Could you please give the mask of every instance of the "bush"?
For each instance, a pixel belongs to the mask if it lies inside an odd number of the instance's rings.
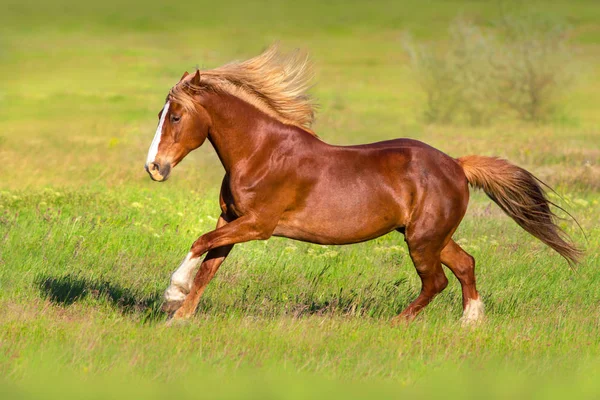
[[[499,91],[498,100],[509,109],[517,113],[518,117],[523,120],[540,121],[546,120],[557,112],[557,102],[570,83],[573,54],[568,45],[567,39],[569,31],[565,26],[551,21],[532,17],[510,18],[504,17],[498,26],[500,31],[506,38],[505,42],[500,48],[501,52],[494,60],[494,66],[499,76]]]
[[[493,104],[487,100],[496,93],[489,93],[494,90],[494,82],[493,71],[489,67],[490,51],[497,45],[490,43],[495,38],[485,35],[479,28],[465,20],[457,20],[450,26],[450,39],[445,51],[436,51],[434,46],[414,44],[410,39],[406,40],[405,46],[410,56],[412,69],[416,73],[417,79],[427,98],[424,116],[427,122],[448,123],[464,120],[471,124],[475,125],[489,122],[493,114]]]
[[[556,112],[557,99],[568,88],[571,54],[567,41],[568,29],[562,25],[550,23],[531,17],[503,17],[489,33],[466,19],[457,19],[450,25],[450,38],[441,51],[438,46],[418,44],[409,38],[405,39],[405,47],[410,57],[412,68],[427,98],[424,115],[427,122],[442,123],[467,123],[473,125],[489,124],[493,119],[512,114],[521,120],[544,121]]]

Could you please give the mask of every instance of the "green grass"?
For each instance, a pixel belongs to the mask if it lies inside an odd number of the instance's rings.
[[[5,2],[0,20],[0,256],[0,390],[11,398],[74,396],[92,392],[99,397],[208,396],[219,398],[284,398],[394,396],[507,397],[598,396],[600,354],[600,209],[600,63],[600,8],[592,1],[558,1],[508,5],[517,11],[528,8],[571,23],[581,73],[555,121],[541,126],[509,121],[485,128],[424,125],[421,114],[424,99],[411,73],[400,40],[407,30],[420,39],[446,41],[448,23],[460,13],[488,25],[499,13],[495,2],[470,1],[386,2],[239,2],[222,7],[202,2],[58,2],[13,1]],[[205,293],[196,317],[186,325],[167,328],[158,307],[170,276],[197,237],[214,227],[219,212],[217,200],[222,168],[209,144],[188,156],[165,185],[151,182],[142,168],[166,92],[186,69],[217,66],[232,59],[250,57],[277,39],[285,48],[302,47],[310,51],[318,69],[313,93],[321,104],[315,129],[325,141],[348,145],[405,136],[423,140],[454,156],[473,154],[506,156],[554,186],[563,198],[552,198],[575,215],[588,238],[568,219],[560,223],[588,252],[576,270],[523,231],[484,196],[474,192],[468,214],[455,236],[477,260],[478,285],[487,309],[486,323],[474,329],[460,328],[461,287],[446,269],[451,284],[412,325],[393,328],[388,322],[419,293],[419,281],[399,233],[354,246],[319,246],[279,239],[237,245]]]

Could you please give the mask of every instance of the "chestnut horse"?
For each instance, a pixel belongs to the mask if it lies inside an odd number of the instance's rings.
[[[531,173],[502,159],[473,155],[455,159],[417,140],[399,139],[357,146],[334,146],[321,141],[309,128],[314,116],[311,100],[306,94],[310,68],[306,57],[297,54],[284,57],[273,47],[258,56],[243,62],[234,62],[215,69],[185,75],[170,91],[159,117],[159,123],[144,166],[154,181],[165,181],[173,168],[191,151],[201,146],[208,137],[225,170],[220,193],[221,213],[216,228],[197,239],[180,267],[172,274],[163,309],[173,318],[187,318],[193,315],[204,290],[236,243],[279,236],[318,244],[339,245],[367,241],[396,230],[404,235],[411,258],[422,282],[421,293],[395,320],[412,320],[448,283],[442,264],[450,269],[462,286],[464,323],[475,322],[483,316],[483,306],[475,285],[474,259],[451,238],[467,210],[470,185],[481,189],[524,229],[558,252],[570,262],[577,262],[580,252],[556,225],[545,194],[537,180]],[[195,274],[201,256],[208,253]]]

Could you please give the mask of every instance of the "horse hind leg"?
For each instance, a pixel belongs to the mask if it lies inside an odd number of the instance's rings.
[[[454,241],[451,239],[441,252],[441,262],[448,267],[458,279],[462,287],[463,303],[463,310],[462,325],[468,325],[480,322],[484,315],[484,307],[482,302],[476,289],[475,274],[475,261],[473,257],[467,253]]]
[[[428,305],[434,297],[440,293],[446,288],[448,281],[442,268],[440,255],[441,241],[427,235],[423,235],[407,232],[406,239],[409,249],[410,255],[422,283],[421,291],[418,297],[403,311],[395,318],[395,322],[402,321],[410,321],[414,319],[420,311]]]

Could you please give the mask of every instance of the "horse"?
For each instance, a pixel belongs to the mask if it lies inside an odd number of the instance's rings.
[[[170,91],[158,116],[159,121],[144,167],[154,181],[164,182],[185,156],[209,139],[225,171],[219,198],[221,212],[215,229],[197,238],[181,265],[173,273],[164,296],[163,309],[169,321],[190,318],[196,311],[201,295],[235,244],[277,236],[324,245],[343,245],[367,241],[395,231],[403,234],[412,261],[421,280],[421,292],[393,321],[412,321],[449,283],[441,264],[452,272],[461,284],[464,325],[481,321],[485,309],[476,288],[475,261],[452,237],[466,212],[469,199],[469,185],[482,190],[521,227],[557,252],[570,263],[577,263],[582,253],[555,222],[555,217],[540,181],[531,173],[501,158],[475,155],[454,158],[420,141],[402,138],[375,143],[350,146],[331,145],[320,139],[310,128],[314,118],[314,102],[307,92],[311,75],[311,65],[306,54],[298,52],[286,55],[273,46],[254,58],[184,75]]]

